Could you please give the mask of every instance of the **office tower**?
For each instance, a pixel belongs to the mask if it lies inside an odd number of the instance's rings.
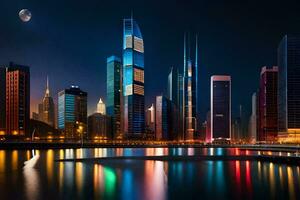
[[[87,93],[82,91],[78,86],[72,86],[68,89],[66,89],[58,93],[58,128],[64,132],[66,138],[72,139],[76,138],[80,138],[86,134],[87,116]]]
[[[139,27],[135,20],[131,18],[132,19],[124,19],[123,34],[123,82],[124,110],[124,134],[129,138],[141,138],[145,131],[145,127],[144,98],[144,45],[142,35]]]
[[[155,112],[156,110],[155,119],[155,136],[156,140],[168,140],[170,137],[172,129],[171,112],[171,101],[167,98],[163,96],[157,96],[156,99],[156,107]]]
[[[113,135],[115,139],[122,139],[123,135],[121,129],[121,109],[122,95],[121,91],[122,85],[122,66],[121,59],[115,56],[110,56],[112,57],[107,58],[107,115],[111,116],[112,118]]]
[[[279,132],[289,138],[291,142],[296,139],[300,140],[300,76],[300,36],[290,35],[285,35],[281,41],[278,48],[278,66],[279,70],[278,75],[278,120]]]
[[[220,140],[225,142],[226,140],[230,140],[231,138],[231,77],[229,76],[219,75],[215,75],[211,77],[211,133],[211,137],[213,141]]]
[[[112,139],[112,119],[110,116],[99,113],[94,113],[88,117],[88,138],[91,139]]]
[[[196,37],[196,41],[195,56],[194,61],[192,60],[191,55],[189,37],[187,42],[186,40],[186,35],[184,38],[184,72],[183,76],[184,80],[183,86],[184,84],[184,122],[185,140],[192,140],[196,131],[197,127],[197,100],[198,96],[197,93],[198,71],[198,52],[197,35]]]
[[[249,133],[250,141],[252,142],[256,142],[257,134],[257,111],[256,113],[257,109],[257,97],[256,93],[253,93],[252,98],[252,109],[250,118],[249,123]]]
[[[32,112],[32,119],[35,120],[39,121],[39,117],[38,113],[34,112]]]
[[[178,108],[178,130],[177,139],[180,140],[184,140],[184,122],[185,124],[184,115],[184,79],[182,75],[183,74],[178,74],[177,84],[178,86],[178,95],[177,99],[178,103],[177,102]]]
[[[15,64],[11,62],[7,68],[6,66],[6,134],[10,136],[24,136],[29,133],[30,108],[30,74],[29,67]]]
[[[47,82],[45,94],[43,99],[42,108],[43,117],[42,121],[51,126],[54,127],[55,120],[54,119],[54,104],[53,99],[50,94],[49,83],[48,76],[47,78]]]
[[[206,128],[206,134],[205,141],[206,143],[210,143],[212,142],[211,133],[211,113],[212,112],[208,111],[206,117],[206,123],[207,121]]]
[[[6,71],[5,67],[0,67],[0,136],[3,135],[5,135],[6,129]]]
[[[168,86],[167,91],[169,100],[171,100],[176,106],[178,103],[178,70],[172,67],[168,76]]]
[[[149,107],[146,111],[146,126],[147,130],[151,131],[149,132],[154,132],[155,130],[155,109],[153,104],[152,103],[151,107]]]
[[[95,113],[99,113],[103,115],[106,115],[106,108],[105,104],[100,97],[98,104],[97,105],[97,112]]]
[[[258,109],[259,107],[258,116],[259,114],[258,123],[258,130],[257,141],[273,141],[277,140],[278,126],[278,112],[277,95],[278,71],[278,67],[266,68],[268,67],[263,67],[261,71],[260,78],[259,94],[259,98],[258,103],[259,101]]]

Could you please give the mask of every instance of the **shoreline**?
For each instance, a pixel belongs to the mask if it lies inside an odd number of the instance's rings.
[[[0,149],[5,149],[9,150],[20,149],[20,150],[25,149],[68,149],[72,148],[76,149],[81,148],[238,148],[242,150],[247,150],[254,151],[258,150],[265,151],[300,151],[300,145],[291,145],[269,144],[263,144],[257,145],[259,144],[251,145],[247,144],[243,145],[239,144],[207,144],[195,143],[161,144],[151,144],[142,141],[138,142],[130,142],[132,143],[127,142],[119,143],[121,142],[115,143],[112,142],[108,143],[97,143],[87,142],[83,143],[77,142],[60,142],[62,143],[54,142],[20,142],[12,141],[10,142],[6,141],[4,142],[0,142]]]

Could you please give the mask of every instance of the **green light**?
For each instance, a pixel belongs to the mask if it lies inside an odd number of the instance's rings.
[[[115,189],[116,185],[116,178],[117,180],[115,172],[110,168],[104,167],[105,184],[105,193],[106,193],[110,196],[114,194]]]

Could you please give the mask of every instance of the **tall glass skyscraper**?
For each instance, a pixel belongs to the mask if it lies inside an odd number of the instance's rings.
[[[184,40],[184,72],[183,76],[184,80],[184,120],[185,140],[189,140],[193,139],[197,128],[197,102],[198,94],[197,96],[198,74],[198,51],[197,36],[196,39],[195,57],[192,61],[191,56],[189,39],[188,37],[188,42],[187,44],[186,37],[185,35]]]
[[[145,102],[144,93],[144,47],[143,38],[140,29],[138,25],[134,19],[130,18],[131,19],[124,19],[123,24],[123,86],[124,108],[124,132],[126,137],[133,138],[139,138],[144,134],[145,130],[145,125],[144,100]]]
[[[231,77],[229,76],[215,75],[211,77],[211,118],[210,116],[211,124],[211,137],[213,141],[218,140],[230,140],[231,138]]]
[[[107,115],[111,116],[113,121],[112,126],[113,137],[116,139],[122,139],[123,135],[121,129],[121,108],[122,96],[121,92],[122,84],[122,66],[121,59],[115,56],[110,56],[112,57],[107,58],[107,101],[106,105],[107,109]]]
[[[279,132],[286,134],[297,135],[300,137],[300,74],[300,36],[290,35],[285,35],[281,41],[278,48],[278,66],[279,70],[278,75],[278,120]]]
[[[54,116],[54,104],[53,99],[50,94],[49,83],[48,76],[47,78],[47,83],[46,88],[45,95],[43,99],[42,109],[43,111],[43,121],[49,125],[53,127],[54,127],[55,123]]]
[[[66,137],[72,139],[79,138],[83,135],[80,134],[86,134],[87,118],[87,93],[80,90],[79,86],[71,86],[71,89],[66,89],[58,93],[58,128],[64,132]]]

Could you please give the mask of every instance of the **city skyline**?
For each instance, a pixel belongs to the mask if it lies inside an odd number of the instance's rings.
[[[2,45],[0,63],[5,64],[12,61],[30,66],[32,72],[31,76],[32,88],[31,110],[35,112],[37,103],[42,98],[44,90],[43,81],[49,73],[50,80],[54,80],[51,86],[54,100],[56,101],[58,91],[71,85],[78,85],[90,94],[88,102],[88,113],[92,114],[98,100],[100,96],[106,98],[105,79],[106,58],[114,53],[121,58],[121,51],[122,19],[129,16],[132,10],[141,27],[146,45],[145,52],[145,82],[146,106],[150,106],[155,100],[155,96],[162,93],[166,94],[166,88],[157,86],[167,83],[166,76],[172,66],[180,68],[182,64],[181,56],[183,47],[182,40],[184,32],[188,31],[199,34],[199,89],[202,93],[199,98],[199,111],[202,121],[209,109],[209,77],[214,74],[231,74],[233,82],[233,117],[238,113],[238,105],[242,104],[250,114],[251,102],[249,98],[259,85],[256,81],[259,77],[258,73],[263,65],[271,66],[276,64],[276,50],[279,40],[287,33],[299,32],[299,28],[296,27],[297,17],[292,17],[299,5],[280,6],[275,1],[271,6],[261,2],[257,8],[258,16],[240,11],[227,13],[238,5],[219,3],[220,4],[191,2],[187,4],[183,2],[170,3],[164,2],[157,9],[157,13],[148,11],[144,14],[145,8],[137,6],[131,1],[122,9],[116,7],[117,15],[112,16],[108,11],[113,11],[112,3],[100,5],[94,2],[95,7],[103,11],[105,6],[107,11],[99,12],[94,9],[83,7],[83,13],[91,13],[92,18],[83,16],[75,22],[71,19],[81,7],[80,2],[70,5],[74,11],[67,9],[68,17],[63,17],[63,13],[58,11],[57,16],[47,16],[39,10],[45,5],[55,7],[53,3],[47,2],[33,5],[25,1],[18,4],[4,3],[3,7],[7,8],[3,15],[11,17],[7,20],[2,20],[0,25],[5,26],[1,40]],[[258,18],[264,16],[261,11],[266,8],[291,13],[272,23],[274,17],[271,12],[268,18],[260,20],[257,25],[261,28],[253,32],[253,36],[245,33],[251,29]],[[22,7],[28,7],[32,12],[32,20],[26,24],[19,20],[17,14],[10,10],[17,10]],[[162,14],[162,10],[168,6],[173,9],[177,15]],[[238,20],[225,27],[226,21],[235,16],[240,15]],[[246,85],[243,95],[236,95],[240,84]],[[64,40],[76,26],[80,27],[75,34],[68,39]],[[253,79],[246,83],[242,77],[252,73]],[[75,69],[72,77],[67,76],[68,70]],[[156,4],[147,2],[146,5],[156,9]],[[49,30],[42,24],[42,20],[48,22]],[[217,29],[221,30],[226,38],[219,36]],[[190,9],[195,6],[190,15],[184,11]],[[177,21],[174,25],[167,23],[171,19]],[[174,32],[170,38],[167,30]],[[152,79],[157,76],[158,85]],[[62,3],[62,8],[66,8],[67,3]],[[254,7],[254,3],[249,3],[249,8]],[[9,35],[10,41],[3,40]],[[62,27],[62,23],[67,23],[66,27]],[[218,59],[214,59],[216,51],[217,53]],[[118,2],[120,6],[125,4]],[[251,21],[248,17],[254,17]],[[153,34],[150,30],[156,30]],[[241,78],[237,72],[241,72]],[[208,10],[203,12],[204,7]],[[236,31],[240,25],[241,29]],[[268,26],[267,30],[262,28]],[[96,17],[96,13],[101,15]],[[14,49],[18,46],[18,50]]]

